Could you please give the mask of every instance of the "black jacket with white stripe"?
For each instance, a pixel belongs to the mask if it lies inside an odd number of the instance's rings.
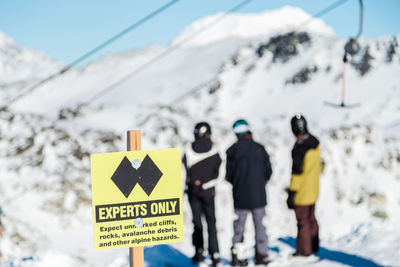
[[[199,137],[191,145],[186,148],[182,161],[186,169],[187,177],[186,176],[187,192],[189,196],[211,196],[215,195],[215,185],[216,185],[219,173],[219,169],[221,162],[221,158],[217,150],[213,146],[211,141],[209,138]]]

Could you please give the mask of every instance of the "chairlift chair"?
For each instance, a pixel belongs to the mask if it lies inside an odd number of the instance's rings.
[[[345,99],[346,79],[345,72],[348,59],[348,56],[353,56],[357,54],[360,50],[360,46],[358,42],[357,41],[360,36],[362,32],[363,22],[363,4],[362,0],[359,0],[360,7],[359,30],[356,37],[352,38],[350,38],[344,47],[343,66],[342,76],[341,78],[342,82],[341,95],[341,101],[339,104],[326,101],[324,103],[325,105],[336,108],[352,108],[357,107],[361,105],[361,103],[347,104],[345,103]]]

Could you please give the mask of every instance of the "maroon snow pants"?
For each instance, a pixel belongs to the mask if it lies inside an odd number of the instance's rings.
[[[315,217],[315,204],[313,205],[303,206],[299,206],[295,205],[294,209],[297,221],[298,231],[296,243],[297,247],[297,253],[301,255],[306,256],[310,255],[310,254],[318,252],[319,248],[319,227],[317,221]]]

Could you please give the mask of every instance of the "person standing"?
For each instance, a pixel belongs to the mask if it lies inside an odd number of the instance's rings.
[[[272,170],[268,154],[263,146],[253,140],[249,125],[246,120],[241,119],[236,121],[233,125],[233,130],[237,138],[237,142],[232,145],[226,152],[227,157],[226,168],[226,180],[232,184],[234,207],[236,218],[233,223],[234,233],[231,252],[232,256],[232,266],[246,266],[248,262],[243,256],[241,252],[243,246],[244,232],[247,215],[250,211],[252,215],[255,232],[255,241],[256,245],[255,260],[255,264],[268,264],[268,241],[265,227],[262,221],[266,214],[265,209],[267,203],[266,192],[266,185],[272,175]]]
[[[318,139],[309,133],[306,120],[301,114],[296,114],[291,120],[291,128],[293,133],[296,137],[296,141],[292,150],[292,172],[287,202],[288,208],[294,210],[297,222],[298,232],[296,242],[296,252],[292,255],[297,256],[308,256],[319,251],[319,227],[315,215],[315,206],[319,193],[319,182],[321,171],[321,165],[319,143]]]
[[[221,163],[221,159],[211,140],[211,126],[206,122],[200,122],[195,125],[194,132],[195,141],[185,149],[185,152],[182,160],[185,167],[187,176],[186,178],[187,192],[192,212],[194,229],[192,236],[192,242],[195,248],[195,254],[192,259],[193,263],[198,263],[204,260],[203,252],[204,248],[203,244],[204,240],[203,236],[202,215],[204,215],[207,223],[208,237],[208,250],[212,260],[213,266],[217,266],[220,261],[219,256],[219,249],[217,236],[215,210],[215,187],[219,174],[219,168]]]

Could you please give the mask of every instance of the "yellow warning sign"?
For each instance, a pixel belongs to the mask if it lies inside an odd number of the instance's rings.
[[[93,154],[91,158],[92,184],[92,194],[95,249],[108,249],[152,245],[183,241],[183,235],[181,158],[180,149],[166,149],[162,150],[138,151]]]

